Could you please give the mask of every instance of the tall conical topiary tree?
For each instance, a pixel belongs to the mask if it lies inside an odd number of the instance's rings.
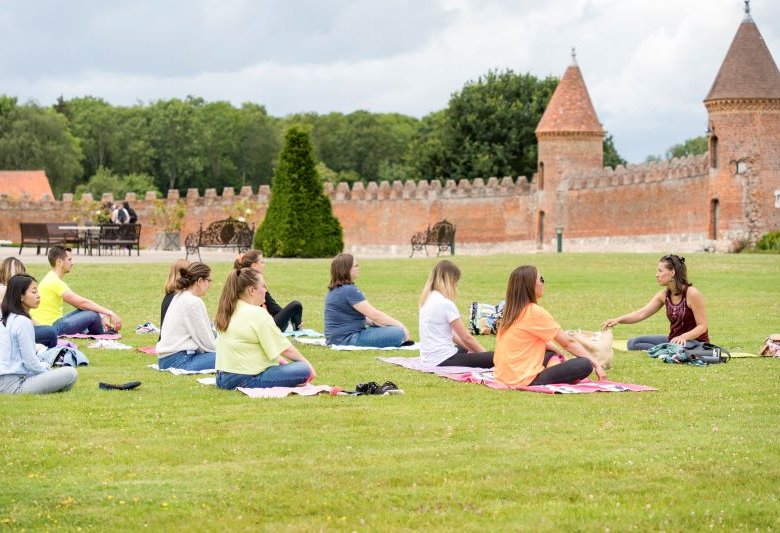
[[[322,184],[317,174],[313,152],[308,131],[301,126],[292,126],[286,133],[284,146],[272,179],[272,191],[270,203],[264,219],[255,236],[255,245],[267,256],[290,257],[331,257],[343,250],[343,229],[333,213],[330,201],[324,194]]]

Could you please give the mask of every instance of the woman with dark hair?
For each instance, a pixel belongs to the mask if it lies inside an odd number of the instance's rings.
[[[160,369],[175,368],[194,371],[215,369],[216,345],[208,313],[202,298],[208,291],[211,285],[211,269],[203,263],[195,262],[179,269],[179,275],[174,285],[175,293],[166,314],[166,319],[161,328],[160,338],[156,347]]]
[[[668,335],[650,335],[635,337],[628,340],[628,350],[647,350],[658,344],[669,342],[680,345],[685,345],[686,341],[696,340],[709,343],[707,315],[702,293],[694,287],[687,277],[687,269],[684,257],[671,254],[661,258],[658,263],[655,277],[658,284],[664,288],[654,295],[644,307],[619,317],[606,320],[601,326],[606,327],[613,327],[619,324],[633,324],[646,319],[664,307],[670,324],[670,331]]]
[[[38,358],[35,347],[35,336],[29,311],[40,303],[36,280],[28,274],[16,274],[8,280],[7,290],[0,305],[2,320],[0,327],[0,394],[42,394],[69,390],[75,383],[78,377],[74,368],[68,366],[52,369]]]
[[[215,326],[218,332],[216,365],[217,373],[217,386],[224,389],[248,388],[293,387],[307,383],[317,377],[314,369],[306,359],[279,330],[269,313],[262,306],[265,301],[265,283],[262,275],[252,268],[233,269],[229,274],[219,301],[218,309],[215,319]]]
[[[461,276],[461,270],[451,261],[444,260],[436,264],[431,272],[420,297],[419,310],[420,357],[424,363],[430,366],[458,366],[484,368],[493,368],[493,352],[486,351],[464,326],[454,301],[457,295],[457,285]]]
[[[534,266],[526,265],[516,268],[510,275],[506,295],[506,303],[498,331],[494,359],[495,366],[494,373],[497,380],[513,387],[543,385],[558,383],[574,383],[589,376],[594,371],[600,380],[606,378],[603,369],[582,345],[566,333],[548,312],[536,303],[544,295],[545,281]],[[566,359],[553,341],[576,357]]]
[[[325,299],[324,318],[326,343],[330,345],[348,345],[372,347],[398,347],[410,338],[408,330],[401,322],[372,306],[355,284],[360,266],[351,254],[343,253],[336,256],[331,263],[331,279],[328,287],[329,291]]]
[[[284,332],[290,323],[292,326],[293,330],[300,330],[302,322],[302,314],[303,310],[302,305],[299,301],[294,300],[289,303],[283,308],[275,301],[268,290],[266,289],[265,301],[263,305],[274,320],[280,331]],[[234,269],[239,270],[242,268],[252,268],[260,274],[264,276],[265,260],[261,252],[255,250],[251,250],[239,255],[234,262]]]
[[[17,274],[22,274],[26,273],[26,269],[23,263],[18,259],[13,257],[9,257],[0,262],[0,300],[1,302],[6,291],[6,287],[10,278]],[[34,322],[35,342],[50,348],[57,346],[58,338],[57,333],[54,327],[46,325],[36,325]]]

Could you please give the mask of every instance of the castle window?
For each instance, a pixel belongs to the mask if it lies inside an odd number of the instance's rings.
[[[544,211],[539,211],[538,215],[537,230],[537,244],[540,249],[544,246],[544,221],[545,215]]]
[[[544,188],[544,164],[543,162],[539,162],[539,167],[537,175],[538,177],[538,189],[541,190]]]
[[[710,167],[714,169],[718,167],[718,138],[714,135],[710,137],[709,147],[710,163]]]
[[[710,211],[709,234],[709,239],[713,240],[717,240],[718,236],[718,226],[719,204],[719,199],[712,199],[710,203]]]
[[[775,199],[775,208],[780,208],[780,190],[776,190],[774,191]]]

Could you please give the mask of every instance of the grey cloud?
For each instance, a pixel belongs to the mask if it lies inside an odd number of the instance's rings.
[[[93,0],[56,4],[40,0],[4,2],[0,20],[0,78],[17,77],[30,79],[61,76],[73,77],[89,72],[102,72],[154,76],[185,76],[206,72],[223,72],[237,70],[263,62],[277,62],[288,66],[385,58],[418,49],[451,20],[448,13],[431,1],[398,0],[393,2],[336,0],[300,0],[285,2],[277,0],[212,2],[203,0],[193,2],[171,1],[104,2]]]

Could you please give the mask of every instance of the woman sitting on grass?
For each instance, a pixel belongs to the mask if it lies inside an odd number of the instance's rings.
[[[670,323],[670,331],[668,335],[651,335],[635,337],[628,340],[628,350],[647,350],[658,344],[669,342],[680,345],[685,345],[686,341],[695,340],[709,343],[707,315],[702,294],[687,280],[687,270],[684,258],[673,254],[662,257],[658,264],[655,278],[658,284],[664,288],[654,295],[645,306],[628,314],[606,320],[601,326],[612,327],[618,324],[631,324],[639,322],[651,316],[664,307]]]
[[[187,269],[191,263],[188,259],[177,259],[172,265],[170,269],[169,274],[164,287],[165,294],[161,304],[161,309],[160,326],[162,329],[166,314],[175,294],[177,293],[176,284],[180,276],[181,269]]]
[[[303,306],[299,301],[294,300],[289,303],[283,308],[274,300],[267,288],[263,306],[273,318],[278,328],[284,333],[290,323],[294,331],[301,329]],[[261,252],[254,250],[250,250],[238,256],[234,263],[234,269],[251,268],[264,276],[265,261]]]
[[[460,269],[451,261],[443,260],[434,267],[425,285],[420,298],[419,322],[420,344],[420,355],[423,362],[431,366],[458,366],[488,368],[493,368],[493,352],[486,351],[468,331],[463,324],[457,308],[454,302],[457,294],[457,285],[461,276]]]
[[[330,345],[349,345],[371,347],[399,347],[410,337],[407,328],[399,321],[372,306],[355,284],[360,266],[351,254],[342,253],[335,257],[331,264],[331,279],[328,287],[329,291],[325,300],[324,317],[326,342]]]
[[[494,373],[497,380],[512,387],[543,385],[558,383],[574,383],[589,376],[593,370],[601,381],[606,377],[600,365],[581,344],[569,336],[545,309],[536,303],[544,294],[544,279],[534,266],[520,266],[511,273],[507,288],[506,303],[498,331],[494,360],[495,366]],[[552,340],[576,357],[566,360]]]
[[[0,394],[42,394],[69,390],[75,383],[78,377],[76,370],[68,366],[52,369],[38,358],[35,346],[35,335],[29,311],[39,305],[40,299],[37,289],[37,282],[32,276],[25,274],[16,274],[8,280],[6,292],[0,305],[2,320],[0,327]]]
[[[0,263],[0,300],[1,302],[6,291],[8,282],[14,275],[26,273],[26,269],[23,263],[19,259],[12,257],[8,257]],[[57,346],[58,338],[57,333],[54,327],[46,325],[36,325],[34,322],[35,343],[45,345],[48,349]]]
[[[211,269],[203,263],[195,262],[179,270],[179,277],[174,284],[176,292],[172,298],[165,320],[161,328],[161,337],[156,347],[159,369],[175,368],[194,371],[215,369],[216,344],[208,313],[202,298],[208,291],[211,285]]]
[[[263,305],[266,293],[263,276],[252,268],[233,269],[228,275],[219,303],[215,323],[218,333],[216,366],[218,387],[225,389],[248,388],[293,387],[307,383],[317,377],[314,369],[306,359],[279,330],[273,319]]]

